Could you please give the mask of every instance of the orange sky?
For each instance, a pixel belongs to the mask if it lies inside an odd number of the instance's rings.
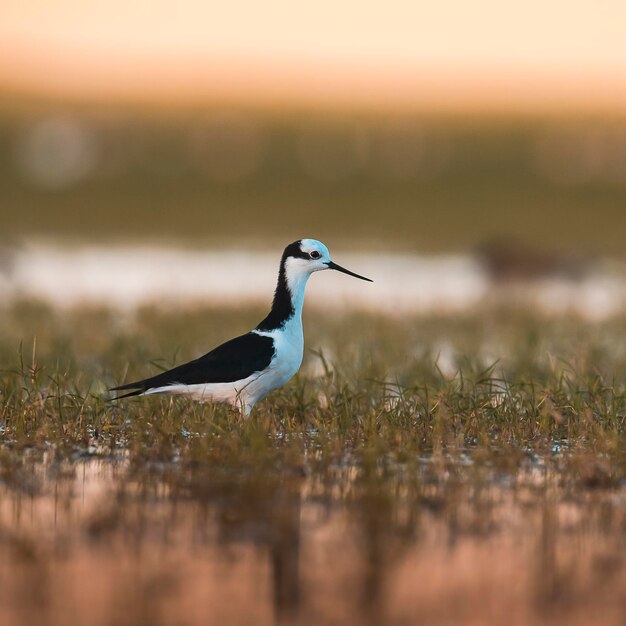
[[[228,99],[254,103],[297,102],[307,104],[525,109],[626,108],[626,0],[454,0],[369,2],[365,0],[266,1],[154,0],[3,0],[0,4],[0,85],[13,90],[61,96],[152,99],[175,102]]]

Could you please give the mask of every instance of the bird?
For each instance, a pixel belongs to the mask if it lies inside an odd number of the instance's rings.
[[[313,273],[326,270],[334,270],[368,282],[374,282],[333,262],[327,247],[318,240],[304,238],[291,243],[284,249],[280,262],[277,283],[270,312],[253,330],[220,345],[201,357],[149,378],[111,388],[110,392],[128,392],[117,396],[114,400],[133,396],[159,394],[182,395],[201,402],[227,403],[240,410],[247,418],[255,405],[274,390],[286,384],[298,371],[302,362],[304,350],[304,339],[302,317],[305,290],[308,280]]]

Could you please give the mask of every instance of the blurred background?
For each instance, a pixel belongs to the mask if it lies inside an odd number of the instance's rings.
[[[47,288],[65,301],[73,284],[79,296],[123,298],[151,284],[153,298],[173,287],[163,274],[195,276],[188,293],[204,275],[208,295],[227,297],[232,281],[253,291],[258,282],[228,273],[226,258],[197,256],[205,250],[253,254],[261,276],[274,269],[279,248],[296,238],[311,236],[325,241],[338,257],[348,252],[386,285],[410,266],[402,280],[422,276],[414,292],[439,288],[437,303],[447,304],[471,283],[474,298],[495,285],[553,279],[579,284],[601,260],[623,258],[626,206],[626,4],[617,0],[563,0],[502,3],[495,0],[363,3],[353,1],[205,3],[199,0],[145,1],[5,0],[0,8],[0,262],[4,293],[21,289],[45,296]],[[599,298],[613,298],[618,286],[613,281]],[[259,289],[271,287],[273,275]],[[581,300],[578,291],[567,302]]]
[[[199,624],[266,625],[494,624],[551,626],[624,625],[626,570],[626,13],[626,0],[246,0],[0,0],[0,624],[62,626]],[[283,247],[302,236],[324,240],[336,262],[375,281],[367,284],[333,271],[312,277],[305,307],[306,349],[301,374],[261,405],[247,422],[221,407],[160,398],[108,402],[106,389],[189,360],[252,327],[267,312]]]

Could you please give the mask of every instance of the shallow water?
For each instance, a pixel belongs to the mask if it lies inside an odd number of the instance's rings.
[[[62,308],[94,304],[129,310],[148,304],[193,305],[268,305],[274,288],[279,257],[277,251],[223,250],[191,250],[153,246],[69,247],[32,243],[22,245],[0,268],[0,300],[6,304],[17,299],[34,298]],[[493,281],[485,267],[472,255],[432,256],[386,253],[340,254],[335,255],[337,262],[374,280],[374,284],[366,284],[334,272],[314,277],[309,287],[308,306],[332,310],[360,310],[394,316],[419,313],[462,312],[490,303],[514,304],[546,314],[573,313],[592,320],[603,319],[626,311],[626,272],[622,265],[596,264],[576,278],[550,273],[529,280]]]
[[[182,467],[176,463],[139,466],[124,460],[81,459],[71,463],[50,458],[4,466],[0,488],[0,622],[9,624],[92,625],[121,624],[452,624],[623,624],[626,605],[626,487],[582,488],[566,484],[553,465],[534,458],[513,475],[474,462],[470,454],[453,459],[437,456],[423,458],[416,472],[401,465],[357,465],[348,460],[333,467],[325,479],[303,467],[277,467],[275,472],[248,467]]]

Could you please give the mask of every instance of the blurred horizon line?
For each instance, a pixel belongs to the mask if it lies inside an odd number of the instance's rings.
[[[325,66],[285,64],[265,72],[263,67],[241,60],[208,69],[200,64],[178,71],[175,63],[166,68],[161,65],[148,71],[137,64],[118,70],[111,68],[103,72],[87,64],[62,67],[54,57],[38,65],[39,59],[22,59],[16,64],[5,55],[0,60],[0,97],[6,110],[15,102],[54,104],[60,101],[69,105],[103,105],[163,109],[187,109],[210,106],[275,111],[321,111],[442,115],[507,116],[511,117],[610,115],[621,117],[626,115],[626,75],[608,70],[604,72],[566,72],[558,69],[514,68],[506,67],[479,70],[459,67],[384,69],[374,74],[356,69],[348,76],[348,66],[326,70]],[[21,72],[13,71],[17,64]]]

